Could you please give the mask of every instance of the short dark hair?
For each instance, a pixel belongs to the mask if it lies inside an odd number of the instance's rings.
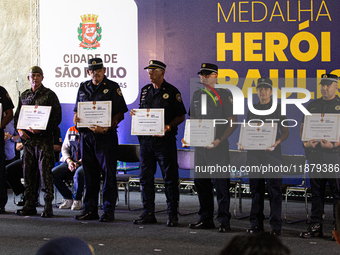
[[[283,244],[279,238],[275,236],[268,233],[262,232],[263,233],[240,235],[233,237],[224,249],[220,251],[220,255],[290,255],[290,250]]]

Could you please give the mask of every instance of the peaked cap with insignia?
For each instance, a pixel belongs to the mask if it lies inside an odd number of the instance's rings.
[[[257,88],[262,87],[272,88],[272,80],[270,78],[262,77],[258,79],[257,84]]]

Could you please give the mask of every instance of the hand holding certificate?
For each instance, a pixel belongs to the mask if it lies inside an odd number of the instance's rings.
[[[241,130],[238,145],[238,149],[249,150],[271,150],[273,145],[275,144],[276,137],[277,131],[277,123],[272,124],[270,123],[263,123],[263,125],[261,126],[241,126]]]
[[[77,116],[80,120],[80,122],[77,122],[77,127],[92,127],[95,125],[102,127],[111,127],[111,101],[90,101],[88,102],[78,102],[78,109]]]
[[[304,121],[302,137],[301,141],[318,140],[327,140],[331,142],[339,142],[340,114],[323,114],[319,113],[319,114],[306,115]]]
[[[42,106],[26,105],[22,105],[20,111],[19,117],[18,120],[17,129],[27,129],[42,130],[46,130],[46,129],[50,115],[51,110],[52,106]]]
[[[214,122],[213,120],[205,119],[187,119],[186,122],[184,136],[184,142],[183,146],[191,146],[202,147],[213,146],[212,143],[214,142],[215,138],[215,131]]]
[[[131,135],[152,136],[156,135],[161,136],[165,135],[164,134],[164,109],[152,108],[154,109],[135,109],[133,110],[134,114],[130,116],[132,116],[131,131]]]

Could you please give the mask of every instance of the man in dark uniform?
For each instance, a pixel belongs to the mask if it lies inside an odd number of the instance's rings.
[[[6,213],[5,212],[5,206],[7,202],[8,197],[7,196],[7,185],[6,181],[5,160],[6,159],[5,152],[5,151],[4,128],[10,123],[13,118],[13,110],[14,106],[10,97],[6,89],[1,86],[0,87],[0,101],[2,109],[1,116],[4,116],[1,118],[0,131],[0,214]]]
[[[31,89],[26,90],[21,94],[18,107],[15,114],[15,126],[17,126],[18,119],[22,104],[23,105],[51,106],[51,110],[49,119],[46,130],[36,130],[31,128],[24,130],[18,130],[18,132],[24,145],[23,150],[23,167],[26,187],[25,188],[25,194],[26,202],[22,209],[16,211],[17,214],[21,216],[32,215],[36,214],[36,193],[37,171],[40,171],[41,181],[41,188],[45,193],[44,197],[45,203],[45,208],[40,217],[53,217],[52,202],[54,198],[53,191],[52,169],[55,163],[55,158],[53,148],[53,130],[58,126],[61,121],[61,107],[57,96],[53,91],[43,86],[42,81],[44,77],[42,69],[38,66],[34,66],[30,70],[28,78],[31,84]]]
[[[74,216],[78,220],[95,220],[99,218],[98,213],[98,195],[100,188],[100,177],[102,173],[103,180],[103,214],[99,221],[102,222],[110,222],[114,220],[115,203],[118,195],[116,177],[117,154],[118,146],[118,139],[116,130],[118,123],[124,119],[124,113],[128,110],[120,88],[118,84],[108,79],[105,75],[106,68],[103,66],[103,62],[101,58],[95,58],[88,60],[89,67],[87,71],[92,79],[81,83],[79,88],[75,107],[74,122],[82,122],[77,115],[78,106],[78,102],[97,101],[111,101],[112,106],[111,111],[111,127],[102,127],[97,125],[87,128],[78,128],[81,135],[81,148],[82,162],[84,171],[86,190],[86,194],[84,200],[84,210],[81,215]]]
[[[177,126],[185,120],[186,111],[182,101],[180,92],[175,87],[164,80],[164,76],[166,65],[160,61],[155,60],[151,60],[148,66],[143,69],[147,69],[151,83],[143,87],[141,91],[140,108],[163,108],[165,113],[165,135],[160,137],[152,136],[145,136],[139,137],[140,147],[140,182],[142,186],[143,204],[143,214],[132,223],[136,224],[157,223],[156,219],[154,215],[155,207],[154,201],[155,197],[154,176],[156,172],[157,161],[160,167],[165,184],[165,192],[167,200],[167,209],[168,217],[166,227],[178,226],[178,220],[177,213],[179,197],[178,182],[178,175],[177,152],[176,142]],[[132,109],[130,114],[134,114]]]
[[[214,89],[217,80],[218,72],[218,66],[208,63],[202,63],[199,73],[201,83],[209,93],[217,94],[214,98],[217,102],[216,104],[211,97],[207,96],[207,114],[202,114],[202,95],[207,93],[203,90],[199,90],[194,93],[190,106],[190,118],[197,119],[224,119],[228,120],[228,124],[216,125],[216,132],[215,139],[211,147],[195,147],[195,166],[228,166],[230,162],[229,155],[229,145],[228,138],[234,131],[237,127],[237,124],[231,124],[231,122],[237,122],[237,116],[233,116],[233,111],[232,96],[230,92],[224,89]],[[230,176],[229,173],[217,178],[194,178],[195,186],[197,190],[200,206],[199,213],[199,221],[188,226],[192,229],[211,229],[216,228],[213,221],[214,207],[214,194],[213,189],[215,186],[218,206],[217,215],[217,219],[220,224],[218,232],[225,232],[230,231],[230,221],[231,215],[229,211],[230,203],[230,196],[229,192],[230,184]]]
[[[333,171],[317,173],[316,171],[310,171],[309,173],[312,195],[311,223],[306,232],[299,233],[302,238],[310,238],[316,236],[323,237],[323,228],[322,224],[324,209],[324,202],[325,190],[327,182],[332,193],[333,199],[333,215],[335,220],[335,209],[336,205],[340,200],[339,194],[340,188],[340,181],[339,174]],[[322,97],[313,101],[307,105],[307,109],[311,114],[316,113],[327,113],[340,114],[340,99],[336,94],[338,87],[338,76],[331,74],[323,74],[321,77],[321,91]],[[339,154],[340,150],[339,146],[340,142],[331,142],[325,139],[321,140],[310,140],[306,142],[303,142],[303,147],[305,148],[306,156],[309,161],[309,165],[313,164],[326,166],[330,168],[340,164],[340,159]],[[300,128],[300,136],[302,136],[304,121],[303,119]]]
[[[270,202],[270,215],[269,222],[272,229],[270,233],[277,236],[281,235],[282,222],[281,218],[282,200],[282,193],[281,189],[282,181],[282,177],[281,173],[276,173],[264,175],[261,173],[257,173],[249,172],[249,180],[252,199],[252,203],[250,217],[251,228],[246,231],[250,233],[262,232],[264,231],[263,224],[265,217],[263,212],[264,206],[265,183],[267,182],[267,185]],[[288,118],[281,115],[281,105],[278,104],[275,111],[268,115],[257,115],[248,110],[247,121],[256,119],[260,119],[264,122],[271,123],[271,121],[264,121],[267,119],[275,119],[274,123],[277,123],[277,127],[276,142],[273,144],[271,149],[265,150],[249,150],[247,153],[247,157],[248,165],[252,166],[269,165],[274,167],[282,165],[281,145],[280,144],[288,138],[289,134],[288,127],[281,126],[281,121]],[[254,105],[255,110],[269,110],[272,106],[272,80],[268,78],[259,78],[257,84],[257,92],[260,102]]]

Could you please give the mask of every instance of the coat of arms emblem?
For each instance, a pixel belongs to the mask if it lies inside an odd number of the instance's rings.
[[[100,47],[99,41],[100,41],[102,36],[101,35],[102,29],[97,21],[98,17],[98,15],[92,14],[81,15],[82,23],[81,22],[79,26],[78,29],[78,38],[81,42],[79,46],[83,48],[88,50],[90,49],[92,50],[97,48]]]

